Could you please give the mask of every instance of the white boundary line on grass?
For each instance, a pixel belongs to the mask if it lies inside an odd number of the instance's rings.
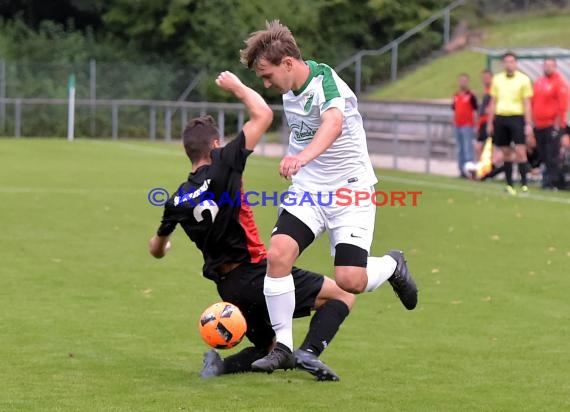
[[[52,188],[48,187],[33,187],[11,186],[0,186],[0,193],[9,194],[41,194],[74,195],[86,195],[95,193],[118,194],[130,194],[145,193],[145,189],[138,190],[130,188],[126,189],[98,188],[83,189],[81,188],[64,188],[56,187]]]
[[[88,142],[98,145],[102,145],[112,146],[130,150],[136,152],[148,154],[168,155],[176,157],[184,157],[184,152],[182,146],[172,143],[172,148],[176,147],[177,150],[169,150],[164,148],[160,148],[154,147],[148,145],[122,142],[111,142],[105,141],[89,140]],[[111,145],[108,143],[112,143]]]
[[[474,187],[463,186],[446,183],[433,182],[425,180],[407,178],[392,176],[377,176],[380,182],[383,181],[399,183],[415,184],[420,186],[452,190],[478,194],[491,195],[505,197],[512,197],[501,191],[502,189],[496,186],[493,189],[489,187],[487,188],[482,187],[485,183],[473,182]],[[536,194],[532,192],[525,196],[519,196],[516,198],[535,200],[549,202],[553,203],[570,204],[570,197],[566,198]],[[479,184],[479,188],[475,186]]]

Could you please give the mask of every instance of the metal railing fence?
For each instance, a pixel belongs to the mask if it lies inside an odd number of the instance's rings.
[[[191,117],[209,114],[216,119],[221,137],[234,135],[243,127],[247,111],[242,103],[164,101],[160,100],[103,100],[77,99],[76,104],[76,137],[92,137],[117,139],[134,138],[168,142],[180,139],[184,126]],[[402,158],[424,159],[426,173],[431,173],[431,163],[433,159],[449,160],[454,157],[454,144],[451,127],[450,116],[429,114],[391,113],[366,108],[361,110],[367,132],[369,153],[391,156],[392,167],[398,169]],[[0,100],[7,110],[6,128],[1,135],[18,138],[31,137],[61,137],[66,135],[68,99],[22,98]],[[281,105],[270,105],[276,116],[273,126],[263,140],[260,149],[263,155],[271,144],[272,153],[278,155],[286,153],[289,131]],[[91,136],[89,126],[93,113],[91,109],[95,103],[97,120],[106,127],[98,127],[98,136]]]
[[[392,41],[378,49],[362,50],[345,60],[334,68],[339,73],[348,68],[354,65],[354,73],[355,77],[354,84],[355,95],[359,96],[362,88],[362,61],[364,57],[371,56],[380,56],[390,52],[391,56],[390,67],[390,81],[396,81],[398,73],[398,51],[401,44],[407,41],[412,37],[425,29],[438,20],[443,19],[444,23],[443,34],[443,45],[449,44],[451,33],[451,12],[457,8],[465,4],[467,0],[455,0],[445,8],[434,14],[416,26]]]

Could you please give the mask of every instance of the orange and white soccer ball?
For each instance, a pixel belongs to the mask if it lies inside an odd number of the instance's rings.
[[[219,302],[212,305],[205,310],[200,317],[199,324],[200,333],[205,343],[214,348],[221,349],[228,349],[234,347],[241,342],[246,332],[247,328],[246,320],[240,310],[235,305],[225,302]]]

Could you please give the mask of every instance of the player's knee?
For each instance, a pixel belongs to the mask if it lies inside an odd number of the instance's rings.
[[[335,276],[337,285],[343,290],[349,293],[358,294],[364,292],[366,287],[367,282],[366,273],[364,268],[353,267],[351,268],[346,268],[340,273],[337,272]]]
[[[356,300],[356,296],[352,293],[361,293],[359,292],[355,292],[349,291],[342,287],[335,284],[334,294],[331,296],[331,300],[337,300],[341,301],[346,304],[349,310],[351,310]],[[354,284],[352,285],[345,285],[346,287],[350,287],[355,288],[359,285]],[[365,289],[363,287],[362,291]]]
[[[355,294],[359,294],[363,292],[364,292],[366,284],[366,283],[361,281],[358,279],[340,279],[336,281],[340,288],[347,292]]]
[[[337,298],[339,300],[346,304],[347,308],[348,306],[349,311],[351,311],[356,301],[356,297],[354,294],[347,292],[343,290],[343,291],[342,295]]]
[[[519,150],[516,150],[516,161],[520,163],[521,162],[526,162],[527,160],[527,155],[526,148],[519,149],[517,148]]]
[[[298,254],[298,247],[293,239],[288,236],[282,235],[278,235],[271,238],[270,247],[268,251],[267,259],[270,266],[283,265],[292,265],[294,262]]]
[[[358,246],[344,243],[341,243],[335,246],[336,251],[335,256],[335,277],[337,285],[346,292],[353,293],[361,293],[365,290],[367,283],[366,269],[368,257],[368,252],[364,249]]]
[[[320,293],[318,294],[315,306],[317,308],[321,306],[327,302],[333,300],[337,300],[342,302],[351,310],[356,300],[355,295],[346,291],[339,287],[337,283],[331,279],[327,277],[325,277]]]
[[[282,264],[286,264],[291,263],[291,265],[295,258],[294,253],[289,249],[282,247],[271,247],[268,252],[267,258],[270,265]]]

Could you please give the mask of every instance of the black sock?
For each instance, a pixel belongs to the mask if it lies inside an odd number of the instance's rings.
[[[529,164],[526,162],[522,163],[518,163],[518,167],[521,179],[521,185],[526,186],[527,184],[527,178],[528,168]]]
[[[223,358],[224,367],[223,374],[229,374],[247,372],[251,371],[251,364],[257,360],[268,354],[267,350],[255,347],[247,347],[241,351],[224,359]]]
[[[512,173],[513,163],[511,162],[504,162],[504,169],[507,185],[508,185],[512,186],[513,182],[512,177]]]
[[[330,300],[317,309],[311,320],[309,330],[304,341],[300,347],[300,349],[312,352],[318,357],[328,345],[337,332],[340,326],[349,313],[349,308],[345,303],[339,300]]]
[[[486,178],[490,178],[494,177],[499,174],[505,171],[505,167],[506,166],[502,165],[498,167],[497,166],[493,164],[491,172],[486,176]]]

